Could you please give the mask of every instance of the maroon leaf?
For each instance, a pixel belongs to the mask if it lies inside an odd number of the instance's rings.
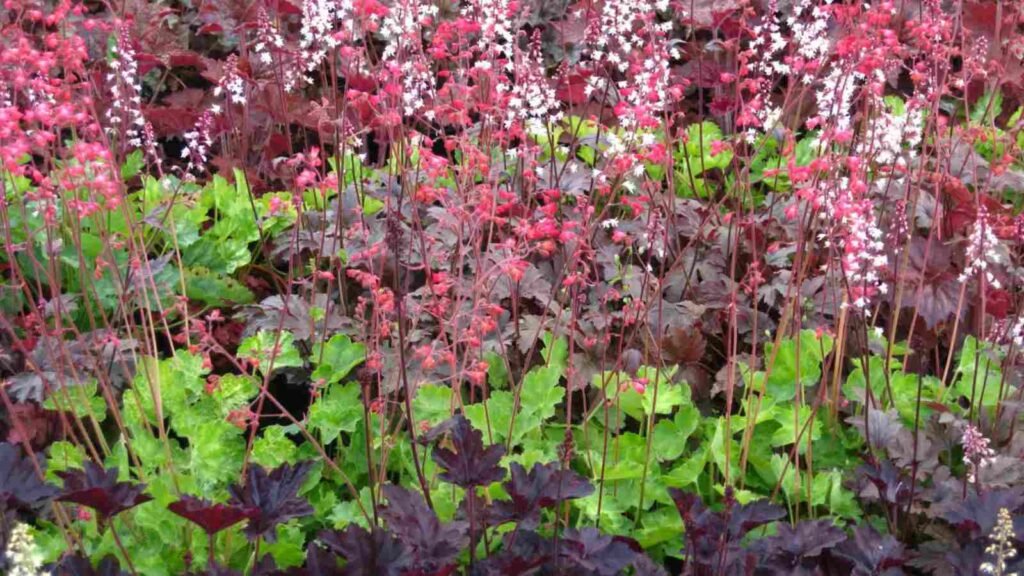
[[[597,528],[587,527],[581,530],[569,529],[562,534],[562,545],[559,550],[561,559],[569,563],[567,574],[592,574],[596,576],[613,576],[623,573],[624,569],[635,561],[640,554],[640,545],[627,537],[619,536],[609,536],[601,534]]]
[[[903,564],[903,545],[890,535],[881,535],[869,524],[865,523],[854,529],[852,537],[843,542],[836,548],[835,553],[853,564],[854,574],[882,574],[891,569],[899,567]]]
[[[476,486],[485,486],[505,478],[505,470],[497,464],[505,452],[504,447],[499,445],[484,447],[481,432],[473,428],[469,421],[460,413],[434,429],[438,432],[448,432],[453,450],[437,445],[432,453],[432,458],[444,471],[439,478],[465,488]],[[429,437],[437,437],[436,431],[431,431]]]
[[[250,541],[261,537],[272,543],[276,541],[276,526],[290,519],[309,515],[314,511],[306,500],[296,495],[313,463],[306,461],[296,465],[284,464],[270,472],[258,465],[250,467],[244,486],[234,485],[229,488],[232,504],[247,509],[254,509],[258,512],[252,516],[244,531]]]
[[[518,521],[520,528],[534,528],[539,520],[541,509],[555,506],[558,502],[587,496],[593,492],[593,486],[583,477],[570,470],[563,469],[556,463],[540,464],[536,463],[528,473],[519,463],[512,463],[510,468],[511,474],[510,480],[504,483],[504,488],[512,499],[505,501],[496,501],[492,508],[492,519],[498,523]]]
[[[376,527],[370,532],[355,524],[350,524],[344,531],[320,532],[319,539],[327,548],[348,561],[340,573],[345,576],[399,576],[404,574],[411,561],[409,549],[401,540]]]
[[[0,507],[7,508],[19,508],[35,506],[47,500],[57,493],[57,489],[43,481],[40,477],[36,467],[33,463],[31,457],[23,457],[20,448],[8,443],[0,443]],[[38,462],[39,470],[45,470],[45,461],[40,457]]]
[[[248,508],[235,505],[214,503],[185,494],[181,499],[169,505],[169,509],[176,514],[196,524],[209,535],[215,534],[241,521],[255,517],[259,514],[259,510],[254,508]]]
[[[116,467],[106,469],[92,462],[86,462],[83,470],[71,470],[57,473],[64,481],[63,493],[56,500],[75,503],[95,510],[102,520],[106,520],[122,512],[152,499],[150,495],[142,494],[146,486],[140,483],[118,482],[118,471]]]
[[[89,559],[80,553],[64,556],[51,573],[55,576],[121,576],[128,573],[121,570],[118,560],[112,555],[107,556],[94,568]]]
[[[466,543],[467,524],[463,522],[454,522],[443,525],[434,512],[429,508],[420,494],[394,485],[387,485],[382,488],[389,504],[381,511],[381,517],[385,520],[390,531],[409,547],[416,567],[426,573],[433,574],[442,573],[455,568],[458,555]]]

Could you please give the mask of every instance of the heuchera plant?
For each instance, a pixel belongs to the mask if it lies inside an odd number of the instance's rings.
[[[1020,426],[1024,378],[1024,5],[999,0],[842,2],[835,0],[120,0],[5,0],[0,11],[0,517],[0,571],[70,574],[856,574],[1018,572],[1024,477]]]

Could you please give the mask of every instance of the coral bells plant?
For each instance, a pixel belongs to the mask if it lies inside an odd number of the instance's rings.
[[[158,1],[6,0],[0,15],[0,397],[0,486],[0,567],[21,572],[175,574],[713,574],[1018,572],[1014,530],[1024,512],[1024,469],[1019,466],[1024,332],[1024,8],[1013,2],[773,0],[256,0]]]

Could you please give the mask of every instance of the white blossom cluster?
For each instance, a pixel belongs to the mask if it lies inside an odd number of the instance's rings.
[[[772,1],[767,11],[770,16],[752,28],[754,39],[749,43],[749,48],[757,57],[753,59],[750,66],[751,70],[756,73],[766,75],[776,74],[782,76],[790,73],[790,66],[783,61],[784,52],[789,45],[788,39],[783,36],[777,12],[777,2]]]
[[[1024,347],[1024,316],[1018,318],[1010,331],[1010,337],[1014,345],[1019,349]]]
[[[1000,288],[1001,284],[992,272],[992,268],[1002,262],[1002,257],[998,251],[998,240],[989,221],[987,209],[982,204],[978,209],[977,217],[968,241],[966,252],[966,266],[959,278],[960,282],[965,282],[972,276],[976,274],[983,274],[988,283],[994,288]]]
[[[387,16],[382,21],[379,32],[387,42],[383,55],[384,60],[394,59],[404,46],[418,50],[421,28],[421,21],[426,18],[435,18],[438,12],[438,7],[431,2],[423,0],[398,0],[390,9]]]
[[[113,131],[123,125],[122,131],[126,144],[134,149],[142,146],[142,130],[146,122],[141,111],[141,96],[142,86],[135,52],[129,40],[128,29],[124,28],[117,36],[117,41],[111,49],[111,57],[108,63],[110,70],[105,78],[110,85],[111,106],[105,113]]]
[[[634,47],[641,44],[642,40],[635,30],[634,23],[644,14],[643,7],[649,8],[649,4],[643,1],[639,2],[628,0],[611,0],[604,2],[599,23],[599,31],[591,55],[595,61],[606,61],[617,67],[620,72],[625,72],[628,68],[628,60],[623,59],[623,54],[628,55]]]
[[[313,82],[310,74],[324,62],[330,52],[339,46],[338,25],[355,25],[353,0],[303,0],[301,8],[301,23],[299,43],[300,72],[297,73],[289,67],[285,67],[285,89],[289,92],[294,91],[300,80],[307,84]],[[281,47],[278,43],[280,36],[270,26],[260,41],[266,46]]]
[[[798,55],[808,61],[824,59],[830,53],[830,42],[828,38],[829,14],[824,7],[833,3],[833,0],[825,0],[821,2],[809,0],[800,0],[787,19],[787,24],[793,32],[792,39]],[[812,75],[804,73],[801,80],[806,84],[810,83]],[[811,18],[808,20],[800,17],[809,9],[811,9]]]
[[[968,423],[964,427],[961,439],[961,443],[964,452],[963,461],[967,468],[967,481],[973,483],[977,481],[977,475],[981,468],[989,464],[995,456],[995,452],[989,445],[989,439],[976,427]]]
[[[844,66],[837,65],[832,67],[827,76],[822,80],[822,84],[815,94],[820,124],[837,132],[848,131],[851,127],[850,109],[854,94],[860,83],[865,79],[863,74],[846,70]]]
[[[1017,572],[1008,572],[1008,561],[1017,556],[1016,543],[1016,537],[1013,520],[1009,508],[1001,508],[997,515],[997,521],[989,538],[990,544],[985,548],[985,553],[993,557],[993,561],[983,562],[978,569],[980,573],[995,576],[1017,576]]]
[[[881,279],[878,272],[888,264],[884,251],[883,232],[877,227],[872,202],[867,199],[859,201],[857,206],[844,211],[842,222],[846,229],[846,235],[844,239],[844,266],[849,284],[856,289],[852,305],[861,311],[868,307],[870,294],[876,291],[882,294],[887,293],[888,287]]]
[[[922,136],[922,128],[917,108],[912,100],[901,114],[879,100],[875,100],[881,111],[871,122],[867,128],[866,138],[859,143],[857,150],[858,155],[869,156],[879,166],[893,165],[898,168],[907,167],[907,161],[916,157],[916,147],[920,144]]]
[[[643,0],[609,0],[604,3],[590,53],[591,59],[599,66],[603,65],[629,77],[614,84],[619,93],[633,107],[647,107],[654,110],[661,109],[667,101],[667,88],[669,84],[669,67],[670,59],[679,57],[678,47],[667,45],[666,37],[672,26],[671,22],[654,24],[655,11],[667,9],[667,2]],[[609,88],[605,75],[597,74],[590,77],[585,88],[585,94],[590,97]],[[624,128],[635,128],[638,121],[630,112],[619,121]],[[638,68],[631,69],[631,60],[635,54],[644,54],[645,58]]]
[[[38,550],[28,525],[23,523],[16,523],[12,530],[4,555],[8,564],[7,576],[42,576],[43,557]]]
[[[388,14],[382,21],[379,32],[387,42],[383,55],[386,73],[398,78],[402,86],[402,97],[403,115],[410,116],[423,108],[427,99],[432,98],[435,91],[435,75],[422,51],[420,43],[421,24],[424,19],[436,17],[439,8],[428,0],[400,0],[390,8]],[[433,118],[433,111],[427,111],[428,120]]]
[[[527,133],[540,133],[544,131],[549,122],[557,122],[561,117],[560,104],[555,92],[544,72],[544,68],[539,49],[535,43],[528,51],[514,50],[519,58],[515,68],[516,82],[511,86],[504,125],[507,130],[516,120],[525,122]]]
[[[237,56],[231,55],[225,63],[224,74],[213,93],[216,98],[226,94],[230,104],[246,105],[246,88],[245,81],[241,76],[238,70],[238,63]],[[221,110],[216,104],[211,110],[216,114],[220,114]]]
[[[206,166],[209,150],[212,145],[211,133],[214,113],[208,109],[200,118],[195,128],[184,134],[186,145],[182,150],[181,157],[189,160],[187,172],[200,171]]]
[[[334,0],[303,0],[301,8],[302,13],[299,45],[302,52],[301,56],[306,73],[316,69],[324,60],[329,50],[337,47],[337,41],[333,35],[336,13],[338,6]]]
[[[253,51],[258,61],[265,65],[270,65],[273,61],[273,57],[272,50],[283,50],[285,47],[284,39],[271,21],[264,8],[260,7],[257,14],[257,20],[256,41],[253,47]]]
[[[477,48],[482,55],[489,53],[505,61],[505,69],[510,72],[514,65],[513,60],[516,43],[516,32],[518,28],[517,15],[510,0],[474,0],[466,4],[462,15],[479,23],[481,30],[480,37],[477,42]],[[476,62],[475,66],[479,68],[486,68],[491,65],[489,59],[482,59]]]

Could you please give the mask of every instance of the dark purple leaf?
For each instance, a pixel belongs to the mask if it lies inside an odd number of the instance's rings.
[[[814,567],[818,564],[819,558],[824,551],[833,547],[845,540],[846,536],[842,530],[832,524],[831,520],[825,519],[799,523],[794,527],[786,523],[780,523],[776,535],[760,539],[751,546],[751,550],[761,554],[760,567],[772,574],[814,573]]]
[[[852,537],[839,544],[834,551],[836,555],[846,560],[852,564],[852,575],[857,576],[882,575],[894,575],[902,572],[898,569],[904,562],[903,554],[904,550],[903,545],[890,535],[881,535],[866,522],[854,529]]]
[[[332,552],[347,561],[340,573],[344,576],[400,576],[411,563],[410,549],[400,540],[387,532],[376,528],[371,532],[355,524],[350,524],[344,531],[320,532],[319,539]]]
[[[169,505],[168,508],[174,513],[196,524],[208,534],[215,534],[241,521],[255,517],[260,513],[258,509],[244,507],[237,505],[214,503],[185,494],[180,500]]]
[[[731,539],[739,540],[750,531],[760,526],[782,519],[786,516],[786,511],[780,506],[771,503],[767,500],[758,500],[745,505],[734,506],[730,509],[728,521],[728,531]]]
[[[467,542],[467,523],[458,521],[443,525],[434,512],[428,507],[420,494],[397,486],[387,485],[382,488],[388,504],[381,512],[381,516],[385,521],[390,531],[409,547],[415,567],[427,573],[434,574],[456,568],[456,558]]]
[[[305,576],[336,576],[341,574],[337,555],[321,546],[315,542],[310,542],[307,547],[306,556],[306,560],[302,574]]]
[[[698,495],[673,488],[669,492],[686,528],[687,539],[692,540],[710,539],[717,540],[726,530],[727,524],[723,516],[707,508]]]
[[[22,508],[35,506],[53,497],[57,492],[56,488],[44,482],[40,477],[30,457],[22,457],[21,448],[9,443],[0,443],[0,505],[9,508]],[[45,459],[38,457],[39,470],[45,470]]]
[[[0,503],[0,550],[4,551],[8,550],[8,544],[11,537],[11,533],[17,519],[13,510],[6,509],[4,505]],[[9,555],[0,552],[0,574],[4,574],[8,573],[9,567]]]
[[[432,451],[432,459],[445,471],[439,475],[441,479],[467,489],[474,486],[485,486],[505,478],[505,470],[497,464],[505,452],[504,447],[499,445],[484,446],[481,432],[473,428],[467,419],[461,413],[438,426],[448,431],[452,450],[439,444]]]
[[[77,553],[77,554],[64,556],[58,564],[53,568],[52,576],[122,576],[127,574],[127,572],[122,571],[116,558],[110,555],[106,556],[96,567],[93,567],[89,559]]]
[[[307,547],[305,565],[282,569],[278,568],[271,554],[264,555],[253,569],[252,576],[338,576],[342,574],[342,569],[335,554],[327,550],[315,542],[311,542]]]
[[[559,502],[587,496],[593,492],[593,486],[583,477],[568,469],[562,469],[560,465],[555,463],[542,464],[536,463],[528,473],[518,462],[510,465],[511,478],[503,485],[511,500],[497,501],[492,505],[491,519],[497,523],[518,522],[520,528],[533,529],[539,520],[540,509],[554,506]]]
[[[597,528],[587,527],[581,530],[567,529],[563,534],[559,549],[561,564],[567,574],[591,574],[597,576],[614,576],[619,574],[640,555],[640,545],[633,540],[622,536],[609,536],[601,534]]]
[[[93,509],[100,515],[101,519],[106,520],[122,512],[152,499],[149,495],[143,494],[145,484],[126,482],[118,482],[118,468],[106,469],[87,460],[84,465],[84,470],[71,470],[57,473],[64,481],[63,490],[57,500],[75,503]]]
[[[307,461],[294,465],[284,464],[270,472],[261,466],[255,465],[249,468],[245,485],[241,486],[235,485],[229,488],[232,504],[247,509],[254,509],[258,511],[250,520],[244,531],[247,537],[252,540],[262,537],[271,543],[276,540],[275,526],[290,519],[309,515],[314,511],[306,500],[296,494],[313,464]]]
[[[531,574],[538,574],[537,569],[551,562],[554,552],[553,539],[542,536],[533,531],[511,531],[504,536],[502,549],[498,554],[492,555],[484,560],[476,563],[470,572],[471,576],[515,576]],[[553,569],[545,573],[554,573]]]
[[[193,572],[189,572],[187,576],[241,576],[242,573],[225,566],[215,563],[211,566],[208,566],[201,570]],[[263,561],[257,563],[253,570],[253,576],[268,576],[268,572],[264,572]],[[263,559],[270,558],[272,563],[272,558],[268,553]]]
[[[995,525],[999,511],[1004,507],[1014,513],[1024,504],[1024,488],[1017,488],[993,490],[979,494],[973,491],[969,492],[967,498],[963,499],[958,498],[941,506],[940,516],[955,526],[960,530],[969,534],[973,537],[990,534]]]
[[[864,464],[858,471],[877,488],[880,499],[885,503],[891,505],[900,505],[905,504],[910,495],[910,482],[903,472],[888,460],[883,459],[877,464]]]
[[[633,563],[633,572],[634,576],[668,576],[669,574],[664,568],[645,554],[642,554],[637,556]]]
[[[731,492],[727,492],[726,511],[718,512],[708,509],[698,495],[671,488],[669,492],[684,523],[686,535],[684,553],[690,557],[692,564],[712,573],[749,573],[755,561],[754,556],[741,547],[741,539],[747,533],[757,527],[785,517],[784,510],[764,500],[745,505],[738,505],[732,497]]]

